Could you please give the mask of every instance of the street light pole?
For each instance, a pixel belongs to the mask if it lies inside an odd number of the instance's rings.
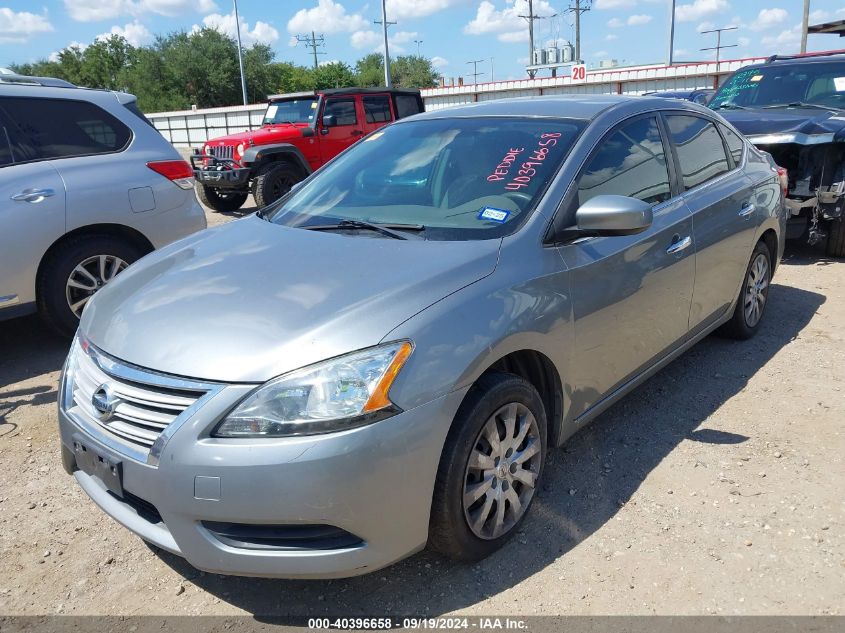
[[[243,56],[240,30],[238,9],[237,4],[237,0],[233,0],[234,10],[234,15],[236,23],[237,44],[238,52],[238,57],[240,72],[241,85],[242,89],[243,105],[247,105],[248,103],[247,92],[244,69]]]
[[[388,44],[388,28],[389,24],[387,19],[386,8],[386,0],[382,0],[382,22],[384,46],[384,59],[385,81],[385,85],[388,89],[392,87],[392,83],[390,69],[390,62]]]

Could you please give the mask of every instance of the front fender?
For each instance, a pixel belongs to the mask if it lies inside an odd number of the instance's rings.
[[[281,144],[261,145],[251,147],[246,150],[241,160],[241,164],[249,166],[259,163],[266,159],[273,157],[285,156],[291,160],[301,168],[306,175],[310,175],[312,169],[299,148],[292,144],[288,143],[279,143]]]

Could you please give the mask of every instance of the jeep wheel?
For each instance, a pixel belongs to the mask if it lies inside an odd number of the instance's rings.
[[[284,162],[274,162],[262,167],[257,177],[253,180],[252,191],[257,207],[262,208],[277,200],[287,193],[293,185],[302,180],[301,172],[291,164]]]
[[[196,193],[201,203],[215,211],[222,212],[230,212],[235,211],[241,208],[245,202],[248,196],[247,192],[231,190],[219,189],[196,183]]]
[[[828,256],[840,258],[845,258],[845,218],[839,218],[831,221],[829,227],[829,234],[827,244],[827,252]]]

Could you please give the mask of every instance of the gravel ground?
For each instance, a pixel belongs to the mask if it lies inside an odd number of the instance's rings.
[[[710,336],[549,456],[545,486],[520,534],[500,552],[472,567],[423,553],[380,572],[349,580],[321,581],[256,580],[199,573],[178,557],[152,550],[97,509],[61,469],[55,419],[56,383],[68,343],[48,334],[34,317],[0,323],[0,575],[0,614],[164,614],[363,615],[464,613],[468,615],[549,614],[845,614],[845,483],[843,423],[845,413],[845,263],[825,261],[816,251],[789,252],[772,288],[766,319],[757,338],[741,344]],[[229,219],[210,213],[210,225]]]

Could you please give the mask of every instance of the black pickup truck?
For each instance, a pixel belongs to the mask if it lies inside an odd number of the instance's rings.
[[[728,77],[708,105],[725,117],[757,147],[771,154],[777,164],[787,170],[788,190],[786,205],[791,213],[786,238],[805,238],[812,244],[827,240],[827,254],[834,257],[845,257],[845,50],[790,56],[773,56],[763,63],[743,67]]]

